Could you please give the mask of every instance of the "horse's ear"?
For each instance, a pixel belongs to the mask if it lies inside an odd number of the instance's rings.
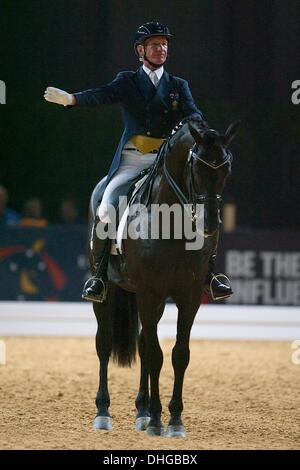
[[[241,121],[239,120],[232,123],[231,123],[226,131],[224,138],[224,146],[227,147],[228,147],[237,134],[239,130],[241,125]]]
[[[202,137],[200,131],[190,122],[189,121],[188,125],[190,133],[194,139],[196,143],[198,143],[202,142]]]

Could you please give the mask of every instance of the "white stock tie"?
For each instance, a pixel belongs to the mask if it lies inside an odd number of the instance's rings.
[[[156,71],[151,71],[149,74],[149,78],[150,78],[154,86],[157,88],[158,84],[159,84],[159,80],[155,72]]]

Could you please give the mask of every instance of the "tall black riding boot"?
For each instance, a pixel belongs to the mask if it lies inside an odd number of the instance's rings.
[[[95,273],[93,277],[89,278],[86,282],[83,289],[82,296],[83,299],[88,300],[95,302],[101,302],[105,301],[107,292],[107,283],[108,279],[107,274],[108,262],[110,254],[111,246],[111,239],[109,238],[101,239],[97,237],[96,228],[96,222],[95,222],[92,233],[92,250],[94,269]]]
[[[215,272],[216,258],[217,255],[215,250],[211,257],[209,261],[208,270],[205,286],[205,292],[209,294],[213,300],[219,300],[224,299],[230,297],[233,293],[228,277],[224,274]]]

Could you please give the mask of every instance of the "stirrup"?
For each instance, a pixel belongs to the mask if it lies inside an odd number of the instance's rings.
[[[209,290],[212,300],[217,301],[215,300],[220,300],[228,298],[232,295],[233,295],[233,291],[232,291],[229,278],[224,274],[222,273],[218,273],[212,275],[209,286]],[[214,280],[217,280],[227,287],[230,288],[230,293],[223,295],[215,295],[214,293],[212,284]],[[218,279],[221,278],[221,281]]]
[[[104,303],[102,302],[106,301],[107,295],[107,281],[106,283],[100,278],[94,277],[91,279],[95,279],[101,282],[103,287],[101,292],[99,295],[95,294],[82,295],[81,297],[85,300],[100,303]],[[86,283],[90,281],[90,279],[89,278],[86,282]],[[84,291],[85,289],[85,285],[83,290]]]

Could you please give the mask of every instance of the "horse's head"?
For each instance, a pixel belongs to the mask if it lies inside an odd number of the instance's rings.
[[[213,234],[216,230],[220,222],[219,211],[219,206],[226,179],[230,175],[231,169],[232,155],[229,150],[229,145],[236,135],[240,126],[240,121],[231,124],[223,136],[213,129],[207,128],[198,128],[193,123],[189,123],[189,130],[195,142],[188,159],[187,166],[186,183],[189,190],[189,196],[192,201],[199,204],[203,203],[205,212],[205,231],[207,235]]]

